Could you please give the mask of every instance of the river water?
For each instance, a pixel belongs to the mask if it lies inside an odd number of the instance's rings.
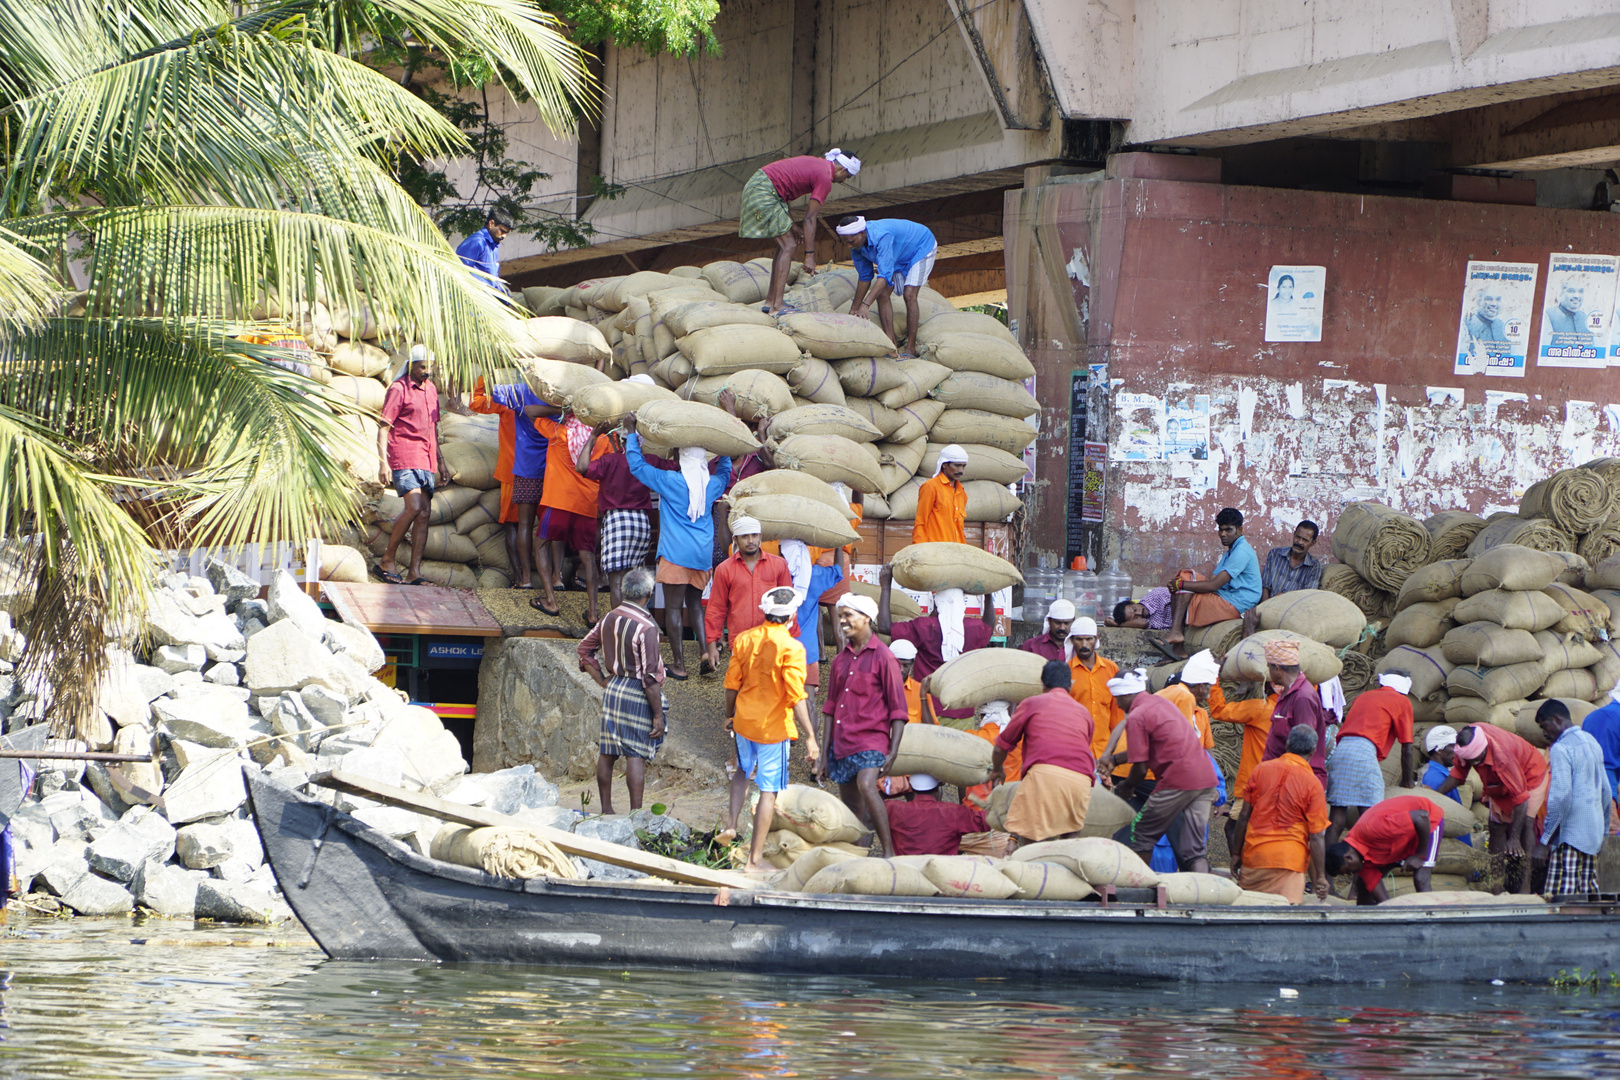
[[[13,919],[0,938],[0,1077],[61,1078],[456,1078],[479,1076],[605,1078],[883,1077],[902,1078],[1098,1077],[1339,1078],[1412,1076],[1440,1080],[1480,1077],[1591,1077],[1620,1074],[1620,992],[1512,987],[1301,989],[1298,998],[1281,998],[1277,987],[1024,987],[1003,981],[945,983],[926,979],[794,979],[708,974],[537,970],[327,960],[300,931],[200,929],[168,921]]]

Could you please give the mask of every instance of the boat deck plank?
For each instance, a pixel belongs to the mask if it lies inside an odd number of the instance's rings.
[[[399,586],[388,584],[322,582],[322,593],[345,622],[365,627],[375,633],[385,633],[474,637],[502,637],[502,627],[471,591],[435,586]]]

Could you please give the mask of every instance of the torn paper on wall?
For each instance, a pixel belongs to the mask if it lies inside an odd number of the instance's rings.
[[[1119,426],[1118,434],[1112,444],[1111,461],[1159,461],[1164,459],[1164,436],[1166,421],[1166,407],[1163,399],[1155,396],[1121,391],[1114,396],[1114,408]]]

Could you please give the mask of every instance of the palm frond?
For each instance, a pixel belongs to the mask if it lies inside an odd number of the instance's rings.
[[[19,245],[19,236],[0,226],[0,335],[9,329],[35,323],[46,315],[60,295],[60,291],[47,268]]]

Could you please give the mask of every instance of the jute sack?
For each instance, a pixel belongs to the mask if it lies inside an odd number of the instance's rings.
[[[942,402],[949,408],[972,408],[1020,419],[1040,411],[1040,404],[1022,383],[975,372],[955,372],[931,389],[930,396]]]
[[[1597,528],[1614,510],[1614,495],[1609,486],[1597,472],[1582,468],[1561,469],[1527,490],[1520,506],[1520,516],[1526,518],[1550,517],[1565,533],[1578,535]]]
[[[1524,592],[1492,589],[1466,597],[1454,608],[1453,617],[1459,624],[1476,621],[1488,621],[1504,627],[1524,629],[1534,632],[1552,627],[1564,618],[1566,612],[1553,598],[1540,591]]]
[[[940,891],[919,869],[887,859],[863,858],[837,863],[820,871],[806,883],[802,891],[811,894],[847,894],[881,896],[935,896]]]
[[[363,378],[373,378],[385,372],[389,366],[389,356],[385,351],[362,341],[341,342],[332,352],[329,362],[331,367],[345,374]]]
[[[782,440],[799,434],[818,435],[837,435],[856,442],[874,442],[880,439],[882,433],[874,426],[846,406],[834,404],[819,404],[788,409],[775,414],[766,433],[769,439]]]
[[[575,416],[583,423],[593,427],[599,424],[616,424],[654,400],[671,401],[677,400],[676,395],[670,390],[637,382],[621,381],[588,386],[574,393],[570,403]]]
[[[572,860],[548,841],[523,828],[472,828],[456,824],[445,824],[430,842],[430,856],[437,860],[480,870],[493,876],[511,879],[532,879],[548,876],[571,879],[581,876]]]
[[[840,843],[833,843],[825,845],[812,845],[792,831],[783,829],[768,834],[762,853],[764,858],[780,869],[788,869],[797,863],[799,859],[813,851],[824,850],[840,856],[844,859],[866,857],[867,851],[857,846]]]
[[[384,403],[387,388],[375,378],[360,378],[345,374],[337,374],[332,377],[332,382],[322,393],[327,396],[353,403],[372,413],[380,412]]]
[[[1037,430],[1024,421],[977,409],[946,408],[929,432],[931,442],[988,445],[1014,455],[1020,455],[1036,437]]]
[[[461,416],[454,413],[441,417],[438,428],[441,445],[463,442],[480,443],[499,449],[499,418],[492,415]]]
[[[552,359],[521,357],[514,361],[519,373],[532,392],[545,402],[564,408],[568,407],[574,393],[593,385],[607,385],[612,381],[608,376],[585,364]]]
[[[1291,591],[1277,595],[1260,604],[1257,609],[1260,627],[1265,630],[1291,630],[1335,648],[1343,648],[1357,643],[1367,624],[1366,616],[1350,601],[1333,593],[1315,589]]]
[[[778,467],[806,472],[830,483],[841,482],[862,493],[880,492],[882,483],[880,467],[874,456],[857,443],[837,435],[794,435],[777,444],[774,452]]]
[[[891,411],[900,421],[899,426],[885,438],[890,441],[911,442],[918,438],[926,438],[933,425],[944,412],[944,404],[928,399],[924,399]]]
[[[1588,700],[1572,698],[1546,698],[1525,702],[1517,713],[1515,732],[1538,749],[1546,749],[1548,744],[1535,720],[1535,716],[1540,707],[1548,700],[1558,700],[1567,710],[1574,725],[1581,726],[1585,718],[1599,706]]]
[[[1459,696],[1448,699],[1445,708],[1445,722],[1456,729],[1469,724],[1488,724],[1508,730],[1516,730],[1517,713],[1525,703],[1524,699],[1495,703],[1489,703],[1477,697]],[[1387,782],[1395,782],[1386,776]]]
[[[455,484],[483,491],[498,487],[495,475],[499,453],[498,448],[482,443],[464,442],[444,443],[440,450],[443,468]]]
[[[946,311],[922,319],[919,324],[918,339],[919,346],[933,342],[954,334],[975,334],[998,338],[1009,344],[1016,345],[1016,339],[1006,325],[989,315],[978,312],[958,311]]]
[[[853,843],[868,833],[855,815],[836,795],[819,789],[791,783],[775,799],[771,831],[786,829],[817,845],[839,842]]]
[[[1434,562],[1415,571],[1404,582],[1394,604],[1397,611],[1416,603],[1440,601],[1462,596],[1461,577],[1472,563],[1468,558]]]
[[[504,532],[488,536],[476,543],[477,561],[483,567],[508,571],[512,570],[509,554],[506,549]]]
[[[880,460],[886,465],[891,464],[896,466],[910,474],[915,474],[922,467],[928,444],[926,438],[919,438],[906,443],[887,441],[876,444],[881,454]]]
[[[1181,872],[1161,875],[1158,884],[1165,886],[1167,902],[1178,904],[1231,905],[1244,892],[1233,879],[1209,873]]]
[[[1028,472],[1028,468],[1022,457],[992,446],[965,444],[960,447],[967,453],[968,461],[961,476],[964,482],[983,480],[1003,485],[1022,481]],[[930,477],[936,474],[939,454],[949,443],[926,442],[926,450],[914,470]]]
[[[984,808],[986,823],[992,831],[1005,831],[1005,818],[1015,798],[1020,781],[999,784],[992,789],[987,804]]]
[[[1595,689],[1597,693],[1607,693],[1620,684],[1620,642],[1613,638],[1607,641],[1595,643],[1594,647],[1598,649],[1601,659],[1589,668],[1595,678]]]
[[[971,522],[993,522],[1004,521],[1023,507],[1022,499],[1011,493],[1006,485],[984,480],[965,482],[964,487],[968,497],[964,520]]]
[[[365,556],[353,547],[323,543],[320,550],[319,579],[324,580],[352,583],[364,583],[369,581]]]
[[[617,287],[603,297],[606,302],[598,305],[608,310],[623,310],[633,298],[646,296],[674,288],[690,288],[694,284],[690,279],[677,278],[665,273],[650,271],[639,271],[625,276],[618,282]]]
[[[499,486],[483,491],[476,503],[454,519],[456,531],[465,535],[472,535],[481,528],[492,527],[498,531],[501,527],[497,521],[500,509],[501,495]],[[482,538],[474,538],[474,543],[480,543]]]
[[[892,516],[887,503],[885,496],[875,493],[870,493],[863,496],[863,521],[886,521]]]
[[[1059,863],[1038,861],[1022,862],[1012,859],[1001,864],[999,871],[1012,882],[1016,889],[1013,898],[1023,900],[1068,901],[1084,900],[1095,894],[1095,890],[1074,872]]]
[[[1597,647],[1578,634],[1551,630],[1535,633],[1534,638],[1540,650],[1540,660],[1544,669],[1549,673],[1563,669],[1588,668],[1601,661],[1602,655]]]
[[[1442,796],[1432,789],[1423,787],[1413,788],[1402,788],[1391,785],[1386,787],[1385,799],[1414,795],[1424,797],[1444,812],[1445,820],[1443,831],[1443,837],[1453,838],[1470,835],[1475,822],[1473,813],[1458,802],[1446,796]]]
[[[566,317],[554,316],[523,320],[520,324],[521,335],[514,341],[513,356],[551,359],[585,365],[593,365],[611,359],[611,349],[603,334],[590,324]]]
[[[1539,687],[1539,696],[1546,698],[1573,698],[1590,702],[1597,695],[1596,678],[1590,669],[1568,669],[1554,672],[1546,677],[1545,682]]]
[[[1610,613],[1608,628],[1611,637],[1620,634],[1620,592],[1612,589],[1595,589],[1590,594],[1597,600],[1607,607]]]
[[[884,440],[893,439],[906,425],[906,418],[901,412],[889,409],[872,398],[853,396],[846,396],[845,405],[868,423],[877,428]]]
[[[655,298],[655,303],[660,309],[654,317],[661,318],[675,338],[683,337],[698,330],[713,326],[744,324],[771,327],[775,325],[774,319],[756,307],[722,301],[695,300],[682,295],[670,294]]]
[[[478,556],[477,550],[468,537],[461,535],[455,531],[453,524],[429,526],[424,553],[426,558],[447,562],[468,563],[476,561]]]
[[[1546,683],[1549,677],[1537,660],[1497,667],[1455,667],[1447,679],[1447,692],[1451,697],[1464,696],[1478,697],[1492,704],[1528,698]],[[1560,696],[1582,696],[1577,693]]]
[[[826,361],[811,356],[802,356],[799,363],[785,375],[786,380],[796,395],[814,403],[844,405],[847,399],[836,372]]]
[[[1222,670],[1222,679],[1249,682],[1257,682],[1266,679],[1269,668],[1264,656],[1265,643],[1275,638],[1296,641],[1300,648],[1300,668],[1309,681],[1318,685],[1339,675],[1343,669],[1343,663],[1333,649],[1295,632],[1286,630],[1267,630],[1255,634],[1239,643],[1236,648],[1227,653]]]
[[[915,520],[919,489],[924,480],[921,476],[907,475],[906,470],[898,466],[887,466],[883,467],[884,487],[889,489],[884,494],[890,510],[891,517],[898,520]]]
[[[930,859],[923,871],[924,875],[938,890],[940,895],[984,899],[1006,899],[1015,896],[1020,887],[1000,871],[1001,861],[969,856],[936,856]]]
[[[804,891],[804,886],[818,873],[825,868],[856,858],[867,857],[864,852],[859,855],[849,854],[846,845],[821,845],[812,847],[790,865],[785,876],[775,886],[782,891],[795,892]]]
[[[898,363],[903,381],[898,385],[874,395],[879,403],[889,408],[897,408],[925,398],[943,381],[952,374],[951,370],[943,366],[926,360],[910,359]]]
[[[1020,862],[1054,862],[1072,871],[1092,886],[1111,884],[1119,888],[1150,888],[1156,886],[1160,879],[1139,856],[1126,846],[1111,839],[1088,837],[1043,842],[1021,846],[1011,858]]]
[[[689,359],[678,352],[656,363],[647,372],[666,390],[673,391],[691,380],[696,373]]]
[[[777,323],[798,348],[814,356],[830,361],[861,357],[880,357],[895,351],[895,344],[870,320],[852,315],[827,312],[797,312],[781,316]]]
[[[521,291],[525,304],[535,316],[561,316],[563,312],[562,300],[569,290],[563,288],[540,286],[524,287]]]
[[[832,366],[847,397],[875,397],[879,394],[905,385],[907,380],[901,364],[896,360],[880,356],[867,356],[858,358],[830,361]]]
[[[1423,523],[1430,535],[1430,562],[1461,558],[1465,554],[1467,547],[1485,524],[1483,519],[1466,511],[1453,510],[1441,512],[1424,519]]]
[[[1384,634],[1385,647],[1391,648],[1401,645],[1412,645],[1422,649],[1437,644],[1455,625],[1451,615],[1458,598],[1451,598],[1445,601],[1415,603],[1399,611],[1389,623]]]
[[[1319,586],[1321,590],[1335,593],[1351,601],[1369,620],[1386,618],[1394,613],[1394,594],[1375,586],[1362,577],[1353,566],[1343,563],[1330,563],[1323,566]]]
[[[1424,648],[1403,645],[1392,649],[1379,661],[1376,670],[1380,675],[1396,669],[1406,671],[1413,684],[1408,696],[1415,701],[1421,702],[1445,695],[1447,679],[1455,666],[1446,658],[1438,645]]]
[[[1353,502],[1341,512],[1333,534],[1331,551],[1338,560],[1351,566],[1365,579],[1378,588],[1394,592],[1400,589],[1406,578],[1428,561],[1430,539],[1428,531],[1415,519],[1376,502]]]
[[[1584,582],[1586,590],[1603,589],[1620,589],[1620,554],[1605,559],[1592,566],[1586,574]]]
[[[1541,590],[1561,606],[1567,614],[1550,629],[1560,634],[1576,634],[1588,641],[1599,640],[1608,633],[1612,613],[1607,603],[1585,591],[1560,582],[1556,582]]]
[[[1230,619],[1204,626],[1187,628],[1185,651],[1191,654],[1206,648],[1218,656],[1223,656],[1237,646],[1243,638],[1243,619]]]
[[[740,324],[706,327],[676,340],[676,347],[689,358],[699,375],[725,375],[752,369],[784,375],[800,364],[800,352],[789,338],[773,328]]]
[[[1239,896],[1232,902],[1231,906],[1291,906],[1288,899],[1278,894],[1258,891],[1240,890]]]
[[[892,620],[896,622],[908,621],[921,617],[923,613],[914,600],[906,593],[898,589],[890,589],[890,608]],[[881,596],[878,585],[853,579],[850,583],[850,591],[877,601]]]
[[[772,469],[751,476],[734,484],[728,496],[733,502],[757,496],[787,496],[814,501],[837,513],[840,519],[846,520],[854,514],[840,494],[824,481],[805,473],[782,469]]]
[[[959,588],[969,595],[991,593],[1016,584],[1024,584],[1021,572],[1004,559],[971,545],[948,542],[930,542],[905,546],[891,558],[892,579],[903,588],[931,593],[950,588]]]
[[[1563,561],[1552,554],[1511,544],[1502,544],[1491,549],[1472,561],[1460,579],[1461,595],[1468,596],[1494,589],[1515,591],[1540,590],[1551,584],[1565,568]]]
[[[1482,847],[1472,847],[1457,840],[1443,838],[1438,853],[1434,873],[1460,876],[1472,878],[1489,872],[1490,854]]]
[[[752,517],[760,522],[762,540],[773,541],[796,538],[813,547],[834,548],[858,542],[859,536],[846,517],[821,502],[793,495],[760,495],[738,499],[733,493],[731,519],[732,524],[740,517]]]
[[[678,392],[680,397],[718,406],[721,394],[728,390],[732,392],[739,417],[749,423],[790,411],[792,407],[792,392],[781,377],[768,372],[749,370],[728,375],[696,377]]]
[[[1044,692],[1040,678],[1046,659],[1036,654],[1016,649],[979,649],[963,653],[936,670],[930,678],[930,691],[947,711],[974,708],[996,700],[1006,701],[1015,705],[1028,697]],[[908,725],[907,739],[911,729],[918,725]],[[925,768],[910,771],[930,772]],[[986,767],[989,759],[987,750],[985,758]],[[969,784],[984,782],[976,779]],[[987,747],[987,741],[977,740]]]
[[[480,545],[492,537],[497,536],[504,537],[504,526],[493,522],[480,525],[469,531],[463,530],[461,526],[462,518],[457,518],[457,531],[467,536],[475,545]],[[474,507],[474,511],[482,512],[482,506]]]
[[[420,563],[420,576],[434,584],[455,589],[474,589],[479,587],[479,579],[477,574],[465,564],[425,559]]]
[[[702,278],[729,301],[740,304],[757,304],[764,300],[770,284],[770,272],[768,268],[762,272],[757,266],[728,260],[721,260],[704,265],[701,269]]]
[[[1543,651],[1537,637],[1526,630],[1505,628],[1491,622],[1475,621],[1456,627],[1447,633],[1439,645],[1447,660],[1456,665],[1492,667],[1541,660]]]
[[[1393,896],[1378,906],[1387,908],[1430,907],[1502,906],[1517,904],[1528,906],[1547,903],[1542,897],[1531,894],[1518,895],[1512,894],[1493,895],[1487,892],[1453,889],[1441,890],[1437,889],[1428,893],[1411,892],[1400,896]]]
[[[1581,588],[1591,565],[1585,557],[1574,551],[1557,551],[1549,553],[1564,564],[1564,569],[1555,580],[1555,585],[1560,583]]]
[[[1470,543],[1466,553],[1471,557],[1478,557],[1501,544],[1511,544],[1542,551],[1571,550],[1575,547],[1575,539],[1550,520],[1542,519],[1525,520],[1515,515],[1506,514],[1498,516],[1494,515]]]
[[[958,371],[973,371],[1002,378],[1021,381],[1035,375],[1033,364],[1018,346],[1003,339],[987,335],[962,333],[941,334],[926,345],[919,344],[919,355]]]
[[[451,523],[478,502],[482,494],[479,490],[454,486],[447,486],[436,490],[430,503],[429,525],[438,525]],[[377,520],[392,524],[404,510],[404,501],[390,489],[386,489],[379,494],[377,501]]]
[[[711,454],[738,457],[759,449],[759,444],[745,423],[716,407],[698,402],[674,400],[654,400],[637,411],[637,431],[646,442],[658,448],[700,447]]]

